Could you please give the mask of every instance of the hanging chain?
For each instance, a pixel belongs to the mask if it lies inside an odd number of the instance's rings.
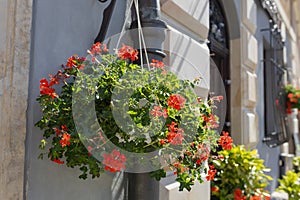
[[[143,32],[139,13],[139,8],[138,1],[140,0],[134,0],[135,4],[137,19],[138,27],[139,44],[140,48],[140,52],[141,56],[140,54],[141,59],[140,57],[142,68],[143,66],[143,51],[144,51],[147,64],[148,70],[150,70],[150,66],[148,57],[146,45]]]
[[[117,53],[119,45],[120,45],[121,38],[122,38],[125,32],[126,24],[129,18],[131,9],[134,3],[135,10],[137,18],[138,41],[140,50],[140,56],[141,66],[143,70],[144,61],[144,57],[145,55],[146,63],[149,71],[150,69],[150,64],[148,56],[147,49],[143,32],[143,28],[142,28],[140,16],[139,11],[139,0],[131,0],[127,11],[123,26],[121,30],[120,37],[119,35],[118,41],[116,47],[116,53]]]
[[[121,39],[123,36],[125,32],[126,24],[127,20],[128,21],[130,14],[129,16],[131,8],[133,4],[133,0],[131,0],[130,3],[130,4],[126,13],[126,15],[123,26],[121,30],[120,36],[119,36],[115,51],[117,52],[115,53],[117,53]]]

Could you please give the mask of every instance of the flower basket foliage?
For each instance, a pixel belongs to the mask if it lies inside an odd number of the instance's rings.
[[[270,196],[264,189],[272,178],[264,173],[270,171],[264,165],[262,159],[258,158],[257,151],[255,150],[249,151],[244,148],[244,146],[235,146],[231,149],[224,150],[218,152],[219,159],[213,161],[215,168],[219,171],[215,174],[215,178],[212,182],[212,199],[227,200],[259,200],[270,199]]]
[[[40,82],[40,94],[37,100],[41,104],[42,117],[35,125],[43,130],[43,138],[39,147],[43,151],[40,155],[40,159],[46,156],[52,161],[73,168],[78,166],[82,173],[79,178],[86,179],[90,174],[92,178],[99,177],[104,171],[115,172],[123,171],[131,172],[145,168],[158,180],[166,175],[166,171],[174,171],[180,184],[180,190],[186,189],[190,190],[195,181],[212,180],[217,172],[213,165],[206,165],[209,159],[220,159],[210,156],[211,151],[216,152],[219,147],[231,148],[231,138],[226,134],[221,137],[214,129],[218,126],[218,118],[212,114],[213,101],[220,101],[223,97],[214,97],[208,101],[204,101],[194,93],[193,89],[199,80],[192,81],[186,80],[179,80],[176,75],[168,71],[161,61],[154,60],[146,69],[134,63],[138,58],[138,51],[124,44],[115,54],[108,53],[107,46],[96,42],[88,52],[88,57],[79,57],[75,55],[69,58],[66,64],[54,75],[49,74],[49,79],[43,78]],[[207,172],[206,178],[200,175]]]

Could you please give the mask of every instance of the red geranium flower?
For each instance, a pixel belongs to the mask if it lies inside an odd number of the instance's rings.
[[[219,102],[223,100],[224,99],[223,96],[215,96],[210,99],[213,101],[218,101]]]
[[[207,181],[214,180],[214,177],[217,172],[217,171],[214,167],[213,165],[209,165],[209,168],[206,178]]]
[[[154,106],[154,107],[150,112],[150,114],[154,117],[159,117],[164,116],[162,117],[167,118],[168,116],[167,111],[168,113],[167,109],[163,108],[165,109],[161,110],[162,109],[161,106]]]
[[[168,117],[168,111],[165,107],[163,110],[163,117],[166,118]]]
[[[61,130],[57,128],[53,128],[53,129],[56,133],[56,137],[57,136],[61,133]]]
[[[210,152],[210,148],[209,148],[202,144],[199,144],[198,146],[198,150],[196,154],[198,160],[195,162],[200,165],[203,161],[205,161],[209,158]]]
[[[265,200],[271,200],[271,199],[270,195],[266,194],[268,195],[264,196]]]
[[[167,140],[169,143],[172,142],[173,138],[176,136],[176,132],[171,132],[173,131],[167,133]]]
[[[261,196],[258,196],[254,195],[256,196],[252,196],[251,195],[250,200],[262,200]]]
[[[51,74],[49,74],[50,81],[49,86],[51,86],[57,84],[58,86],[60,78],[58,76],[54,75],[54,76]]]
[[[200,165],[202,163],[201,159],[197,159],[196,162],[197,165]]]
[[[66,66],[70,69],[72,69],[74,67],[78,68],[79,70],[84,68],[84,64],[82,63],[87,59],[84,57],[78,57],[78,55],[74,54],[76,55],[74,55],[69,58],[68,58]]]
[[[292,98],[291,97],[290,102],[295,103],[299,102],[298,101],[298,99],[296,98]]]
[[[52,160],[52,161],[58,164],[64,164],[64,161],[62,161],[58,159],[56,159]]]
[[[215,186],[211,188],[211,191],[216,193],[217,192],[220,190]]]
[[[174,173],[175,176],[177,173],[178,172],[184,172],[190,168],[184,167],[184,165],[179,162],[177,162],[172,165],[176,168],[177,172],[176,170]]]
[[[183,133],[184,133],[183,129],[179,128],[177,132],[178,133],[170,132],[168,133],[167,138],[168,142],[174,145],[178,145],[182,144],[183,137]]]
[[[69,78],[69,75],[65,74],[63,74],[61,70],[58,70],[58,71],[55,75],[49,74],[50,82],[49,81],[49,86],[58,85],[62,79],[63,81],[67,78]]]
[[[108,53],[109,51],[109,49],[108,49],[106,44],[103,44],[102,47],[103,47],[103,51],[104,53]]]
[[[165,66],[163,62],[158,60],[152,59],[152,64],[151,62],[150,66],[162,69],[164,69],[164,65]]]
[[[217,96],[218,99],[216,100],[221,101],[225,98],[222,96]]]
[[[171,124],[167,124],[168,128],[169,131],[176,132],[178,130],[177,126],[178,124],[177,123],[172,121],[172,123]]]
[[[158,117],[162,116],[161,107],[159,106],[154,106],[154,107],[150,112],[150,114],[154,117]]]
[[[56,136],[60,135],[62,132],[67,131],[68,131],[68,129],[66,125],[62,125],[61,128],[62,129],[56,128],[54,128],[52,129],[56,132]]]
[[[57,97],[58,95],[56,94],[54,89],[52,88],[50,88],[50,86],[48,82],[45,78],[44,78],[40,80],[40,94],[43,95],[48,95],[52,97],[53,98]]]
[[[293,93],[289,93],[288,95],[288,99],[289,97],[290,99],[293,98],[294,94],[293,96]]]
[[[125,59],[129,59],[133,61],[137,60],[138,58],[138,51],[129,46],[127,46],[123,44],[123,45],[118,51],[118,57],[125,60]]]
[[[62,125],[61,128],[62,130],[67,131],[68,131],[68,129],[66,125]]]
[[[223,136],[220,136],[219,141],[218,139],[219,145],[221,145],[224,150],[230,150],[232,147],[232,143],[233,141],[231,137],[230,137],[228,132],[223,131]]]
[[[240,190],[239,188],[235,190],[234,193],[235,196],[240,196],[238,197],[242,196],[242,193],[241,188]]]
[[[91,48],[88,52],[89,53],[92,55],[96,55],[102,53],[101,43],[100,42],[96,42],[98,43],[93,44]]]
[[[173,94],[175,95],[171,95],[167,101],[168,105],[169,106],[177,110],[179,110],[184,107],[184,105],[186,101],[186,99],[182,96],[179,94]]]
[[[242,193],[241,188],[240,190],[239,188],[235,190],[234,193],[234,200],[246,200],[246,196],[243,196]]]
[[[40,88],[42,93],[42,89],[50,87],[49,86],[49,85],[48,81],[44,78],[40,80]]]
[[[125,169],[125,165],[126,159],[125,155],[120,153],[119,151],[115,150],[113,150],[111,154],[105,154],[103,155],[104,159],[103,164],[106,165],[105,170],[107,170],[111,172],[117,172],[121,170],[121,169]]]
[[[94,149],[90,146],[89,145],[87,149],[88,151],[88,156],[91,156],[92,154],[92,150]]]
[[[159,140],[160,144],[162,145],[166,144],[166,141],[164,139],[160,139],[162,140]]]
[[[182,144],[182,142],[184,134],[184,130],[182,128],[178,128],[177,125],[179,125],[175,122],[170,123],[172,124],[167,124],[169,132],[167,134],[167,142],[172,143],[170,144],[177,145]]]
[[[291,103],[290,101],[287,101],[287,109],[286,110],[288,114],[291,114],[292,113],[291,108],[292,108]]]
[[[215,115],[211,114],[210,113],[208,117],[205,115],[203,115],[203,119],[206,123],[206,127],[217,128],[219,126],[217,117]]]
[[[70,144],[70,136],[71,138],[70,134],[66,133],[65,132],[62,136],[62,139],[60,141],[61,146],[64,148],[65,146],[69,146]]]
[[[66,66],[71,69],[72,68],[74,68],[72,67],[77,65],[77,59],[76,59],[78,56],[76,54],[68,58]]]

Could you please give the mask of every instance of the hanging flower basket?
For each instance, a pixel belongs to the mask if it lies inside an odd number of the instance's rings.
[[[43,78],[40,82],[40,96],[36,99],[41,105],[43,116],[35,125],[43,130],[43,138],[39,147],[47,152],[40,153],[40,159],[46,156],[52,161],[72,168],[79,167],[82,172],[79,178],[86,179],[90,173],[92,178],[99,177],[103,171],[116,172],[122,171],[129,172],[150,172],[158,180],[166,175],[166,171],[174,171],[180,184],[180,190],[186,189],[190,190],[195,181],[203,182],[202,172],[207,173],[206,180],[212,180],[217,172],[213,165],[207,165],[211,151],[216,152],[219,144],[226,149],[230,149],[232,141],[228,135],[221,136],[214,130],[218,125],[218,118],[212,114],[212,107],[215,101],[220,101],[223,97],[214,97],[207,101],[203,100],[195,94],[193,89],[199,80],[191,81],[178,79],[176,75],[168,71],[162,61],[152,60],[151,64],[145,67],[132,63],[138,59],[138,52],[133,48],[123,45],[115,55],[109,54],[105,44],[95,43],[88,52],[88,57],[79,57],[75,55],[69,58],[66,65],[54,75],[49,74],[49,79]],[[218,159],[214,155],[213,159]]]

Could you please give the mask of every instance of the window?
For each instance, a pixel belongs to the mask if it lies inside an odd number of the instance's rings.
[[[209,0],[210,6],[210,17],[209,42],[209,46],[211,57],[210,80],[210,96],[224,96],[224,100],[217,104],[217,108],[213,110],[213,113],[219,117],[220,117],[220,124],[225,126],[220,127],[220,131],[223,130],[229,132],[231,131],[230,101],[230,84],[231,82],[230,77],[229,54],[228,35],[226,19],[221,5],[218,0]]]
[[[270,147],[275,147],[283,143],[288,141],[289,135],[286,124],[286,120],[287,120],[285,103],[284,84],[284,76],[286,72],[284,67],[283,56],[283,48],[284,44],[281,37],[280,30],[278,29],[276,24],[274,25],[270,20],[270,28],[263,30],[269,32],[269,37],[267,42],[265,39],[264,48],[264,87],[265,123],[265,135],[264,142]]]

